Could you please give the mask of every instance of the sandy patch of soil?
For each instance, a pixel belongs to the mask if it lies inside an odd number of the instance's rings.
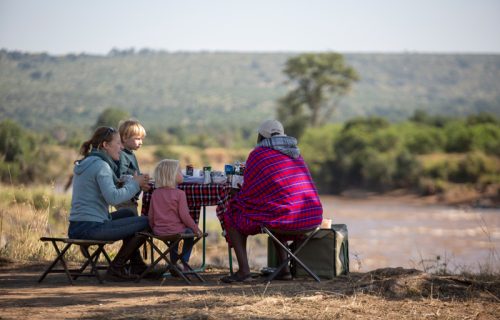
[[[219,279],[227,270],[210,268],[203,275],[207,281],[203,283],[195,282],[189,287],[176,278],[167,278],[162,285],[160,279],[146,279],[138,283],[109,283],[99,284],[95,279],[79,278],[72,287],[63,274],[49,274],[41,284],[36,281],[48,263],[30,263],[16,264],[4,261],[0,266],[0,319],[222,319],[425,319],[498,319],[500,315],[500,279],[478,280],[455,276],[432,276],[413,269],[393,268],[378,269],[367,273],[354,273],[318,283],[308,279],[295,279],[291,281],[274,281],[270,284],[259,281],[249,284],[222,284]]]

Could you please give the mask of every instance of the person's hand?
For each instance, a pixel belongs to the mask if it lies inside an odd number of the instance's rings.
[[[149,182],[151,181],[151,177],[147,173],[143,175],[146,177],[146,186],[141,186],[141,189],[146,192],[151,190],[151,186]]]
[[[149,184],[148,186],[149,179],[147,175],[139,175],[135,174],[133,177],[133,178],[139,185],[142,190],[143,190],[146,188],[150,189],[149,188]]]
[[[203,232],[202,231],[198,229],[195,234],[197,237],[201,237],[203,234]]]
[[[149,184],[149,180],[145,180],[145,182],[144,183],[140,185],[141,190],[145,191],[149,191],[151,188]]]

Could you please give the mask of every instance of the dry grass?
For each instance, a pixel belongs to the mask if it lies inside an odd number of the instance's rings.
[[[65,236],[68,223],[67,219],[70,201],[68,197],[55,194],[52,187],[44,187],[40,186],[28,188],[22,186],[18,187],[11,187],[0,184],[0,219],[1,223],[0,234],[0,257],[11,259],[15,261],[32,260],[38,261],[52,259],[54,254],[54,250],[49,243],[42,243],[39,239],[43,236]],[[80,255],[74,250],[68,251],[68,257],[76,259]]]

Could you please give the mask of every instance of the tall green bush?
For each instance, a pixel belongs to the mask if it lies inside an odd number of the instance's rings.
[[[471,151],[473,147],[473,139],[470,128],[466,126],[462,121],[455,121],[445,127],[446,144],[445,149],[446,152],[450,152],[463,153]]]
[[[389,154],[385,153],[381,153],[372,148],[368,148],[359,154],[360,158],[358,159],[361,169],[361,175],[364,186],[370,189],[374,189],[384,191],[392,188],[394,184],[393,177],[396,168],[394,158]]]
[[[312,128],[308,128],[305,132],[303,136],[299,141],[299,147],[303,156],[307,163],[314,181],[320,193],[330,193],[334,192],[333,185],[337,182],[332,169],[335,156],[333,149],[335,140],[341,129],[339,125],[325,125],[327,126]]]
[[[406,133],[407,137],[406,138],[405,146],[411,153],[416,154],[428,154],[434,152],[442,151],[446,141],[441,129],[433,127],[425,126],[417,126],[412,132]]]
[[[394,185],[397,187],[402,187],[409,188],[416,185],[420,176],[422,172],[422,167],[420,163],[415,156],[406,150],[402,150],[395,158],[395,170],[393,174]]]
[[[5,120],[0,123],[0,160],[0,178],[2,182],[12,183],[49,182],[52,177],[49,177],[47,168],[50,161],[58,156],[46,150],[41,142],[43,136],[36,137],[12,120]]]
[[[13,163],[11,162],[22,161],[25,156],[35,147],[35,141],[18,123],[8,119],[0,122],[0,155],[3,161]]]
[[[483,124],[476,125],[470,129],[472,137],[472,144],[474,150],[479,150],[491,155],[500,156],[500,125],[496,124],[487,123]]]
[[[454,182],[463,183],[474,183],[478,181],[482,175],[488,174],[494,172],[495,170],[494,166],[487,159],[484,154],[477,152],[472,153],[468,153],[465,158],[458,162],[456,169],[450,173],[449,179]]]
[[[355,187],[362,187],[374,189],[389,189],[394,185],[393,176],[395,171],[394,150],[400,147],[400,139],[396,130],[390,127],[390,124],[385,119],[376,117],[368,118],[357,118],[347,122],[334,142],[334,157],[332,162],[330,171],[334,177],[334,183],[337,185],[333,188],[337,193],[346,188]]]
[[[370,147],[371,147],[380,152],[388,152],[392,150],[398,149],[401,140],[400,135],[395,128],[391,127],[390,128],[379,130],[374,132],[370,142]]]

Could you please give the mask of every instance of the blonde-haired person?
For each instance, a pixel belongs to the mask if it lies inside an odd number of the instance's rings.
[[[135,216],[131,209],[121,209],[110,213],[108,208],[129,199],[149,183],[145,176],[135,175],[121,187],[117,187],[118,179],[117,175],[118,169],[116,163],[119,159],[122,145],[118,131],[111,127],[98,127],[90,138],[81,145],[80,153],[84,158],[75,162],[74,171],[72,201],[69,219],[68,236],[74,239],[109,240],[123,240],[123,244],[107,270],[106,279],[116,281],[136,279],[136,274],[141,274],[146,268],[138,249],[144,242],[144,238],[137,236],[136,232],[143,231],[148,228],[148,218]],[[130,259],[131,271],[126,271],[126,264]]]
[[[118,129],[124,149],[120,152],[119,167],[119,174],[122,182],[126,180],[125,176],[141,175],[141,173],[137,159],[134,152],[140,148],[146,135],[146,131],[139,121],[130,118],[129,120],[121,121]],[[134,211],[135,215],[138,215],[138,208],[137,210],[139,196],[141,191],[126,201],[115,206],[117,209],[128,208]],[[149,189],[142,188],[142,190],[147,190]]]
[[[180,233],[194,233],[200,237],[202,232],[194,221],[190,215],[185,192],[177,188],[177,184],[182,183],[183,179],[178,160],[164,159],[158,163],[154,171],[154,176],[156,189],[152,194],[148,215],[150,226],[156,236],[169,235]],[[183,245],[180,257],[177,248],[172,249],[171,254],[172,263],[176,263],[180,258],[184,270],[188,269],[186,265],[190,257],[193,245],[193,239],[185,239]]]

